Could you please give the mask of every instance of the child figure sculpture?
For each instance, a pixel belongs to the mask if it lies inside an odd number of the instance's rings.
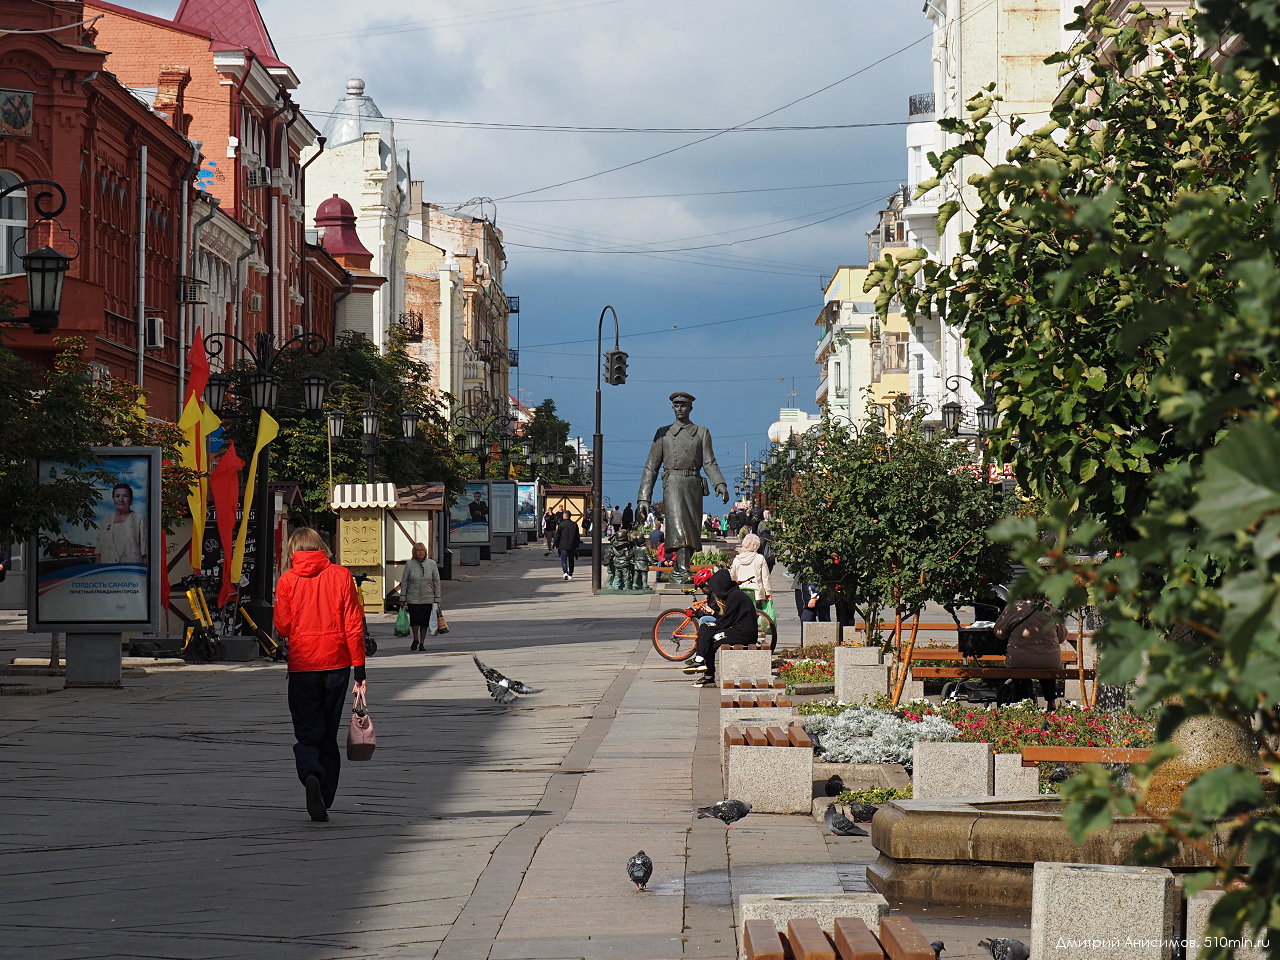
[[[619,530],[608,539],[608,548],[611,553],[609,564],[609,571],[608,586],[612,589],[625,590],[630,588],[632,560],[629,538],[626,531]]]
[[[637,590],[646,590],[648,573],[653,557],[647,544],[645,535],[637,530],[632,536],[632,546],[631,555],[633,576],[630,589]]]

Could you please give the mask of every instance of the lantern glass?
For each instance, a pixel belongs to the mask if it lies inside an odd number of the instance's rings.
[[[563,466],[564,462],[564,457],[563,453],[557,453],[555,456],[555,462],[558,467]]]
[[[331,410],[328,415],[329,431],[330,439],[335,441],[342,440],[344,435],[346,414],[340,410]]]
[[[522,454],[526,460],[530,460],[532,453],[532,443],[528,440],[523,440],[520,445]]]
[[[962,414],[962,408],[960,403],[953,400],[942,405],[941,411],[944,431],[949,434],[955,432],[960,422]]]
[[[454,436],[454,442],[459,452],[465,452],[466,448],[466,437],[462,432]]]
[[[499,443],[501,451],[504,456],[509,453],[512,443],[512,435],[504,433],[499,438]]]
[[[994,404],[989,402],[984,402],[976,410],[979,431],[985,435],[995,430],[998,419],[998,415]]]
[[[271,414],[275,413],[281,377],[268,371],[254,370],[248,377],[251,404],[255,410],[261,410]]]
[[[324,404],[327,384],[327,379],[324,375],[317,372],[313,372],[306,375],[301,379],[303,390],[305,409],[308,414],[317,414],[321,412]]]
[[[72,258],[50,247],[46,246],[25,254],[21,257],[28,280],[29,310],[32,315],[52,318],[54,326],[60,310],[64,278]]]
[[[413,441],[416,439],[420,414],[416,409],[408,409],[402,412],[401,417],[402,434],[405,441]]]
[[[468,446],[472,452],[477,452],[481,445],[481,434],[478,428],[472,427],[467,428],[467,438]]]
[[[226,374],[219,372],[210,375],[205,388],[204,397],[206,403],[215,414],[221,415],[230,383],[230,379]]]
[[[797,450],[793,447],[789,447],[787,451],[787,461],[790,465],[795,462],[797,455]]]
[[[769,458],[769,464],[772,466],[777,466],[779,459],[777,449],[770,451]]]
[[[921,433],[924,440],[930,443],[934,441],[936,437],[936,426],[933,424],[923,424],[921,427]]]
[[[374,437],[378,436],[380,429],[381,416],[380,412],[376,407],[368,406],[362,412],[362,423],[364,435]]]

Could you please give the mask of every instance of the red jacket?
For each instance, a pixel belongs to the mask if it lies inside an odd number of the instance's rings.
[[[288,638],[288,670],[292,672],[332,670],[365,664],[363,606],[351,573],[328,559],[323,551],[300,551],[293,554],[291,567],[281,575],[277,584],[274,612],[274,624],[277,635]]]

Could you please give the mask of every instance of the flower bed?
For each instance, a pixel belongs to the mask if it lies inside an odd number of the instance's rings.
[[[912,764],[914,743],[921,740],[942,741],[956,739],[958,728],[940,716],[899,714],[864,706],[846,708],[837,715],[814,714],[804,723],[805,730],[816,737],[821,748],[820,760],[825,762],[864,763],[898,763],[908,767]]]
[[[804,658],[793,660],[784,660],[778,671],[778,677],[789,687],[798,683],[834,683],[834,665],[829,661]]]

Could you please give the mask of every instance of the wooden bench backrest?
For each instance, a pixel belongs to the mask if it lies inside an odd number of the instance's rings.
[[[757,727],[748,727],[744,729],[734,726],[725,726],[723,735],[725,746],[766,746],[813,749],[813,742],[809,735],[800,726],[791,726],[787,728],[771,727],[764,731]]]
[[[912,921],[903,917],[884,917],[880,923],[880,942],[890,960],[935,960],[934,952],[920,931]]]
[[[935,955],[924,935],[910,919],[903,917],[884,917],[880,923],[880,932],[878,938],[860,918],[835,918],[833,925],[833,934],[828,937],[815,918],[798,918],[788,921],[785,935],[780,933],[771,920],[747,920],[744,924],[743,947],[746,960],[878,960],[935,960]]]

